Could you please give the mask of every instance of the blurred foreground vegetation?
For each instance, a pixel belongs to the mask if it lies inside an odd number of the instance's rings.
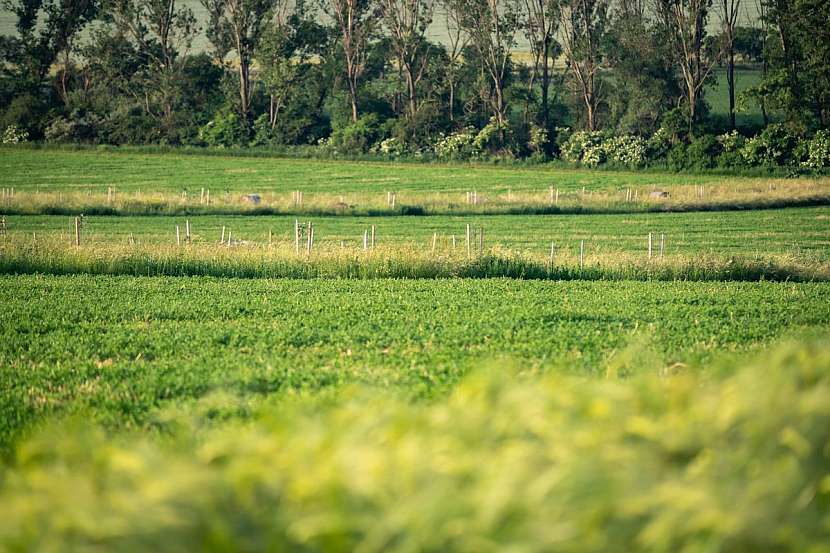
[[[615,551],[686,552],[827,552],[830,544],[830,342],[821,340],[784,347],[740,368],[724,366],[703,376],[677,367],[616,380],[611,366],[606,380],[554,375],[541,376],[494,366],[466,377],[445,401],[415,404],[378,389],[348,388],[336,395],[300,394],[263,407],[258,417],[247,422],[204,425],[237,402],[229,393],[212,393],[187,412],[173,406],[157,415],[161,438],[102,432],[79,421],[46,429],[17,447],[13,458],[0,472],[0,547],[10,551],[185,551],[470,552]]]

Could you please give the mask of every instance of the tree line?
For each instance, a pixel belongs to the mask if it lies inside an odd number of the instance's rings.
[[[736,130],[736,112],[751,105],[762,111],[762,121],[739,129],[744,134],[759,133],[771,122],[795,136],[807,136],[830,125],[830,2],[819,0],[200,0],[207,16],[199,18],[182,0],[2,0],[2,6],[16,17],[15,35],[0,37],[0,127],[13,142],[15,134],[37,140],[115,144],[274,145],[322,145],[345,153],[373,151],[408,153],[469,150],[488,155],[555,156],[576,131],[648,138],[661,131],[675,144],[689,144],[702,136]],[[712,113],[706,100],[720,67],[725,74],[729,108],[726,115]],[[736,94],[736,67],[751,65],[760,76],[756,85]],[[204,34],[211,46],[205,51],[194,51],[194,40]],[[429,38],[437,26],[443,32],[441,42]]]

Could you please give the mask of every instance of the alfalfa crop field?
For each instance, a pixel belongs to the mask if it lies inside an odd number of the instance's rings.
[[[159,551],[566,552],[644,551],[663,552],[830,551],[830,180],[579,170],[540,166],[405,164],[12,147],[0,149],[0,549],[10,551]]]

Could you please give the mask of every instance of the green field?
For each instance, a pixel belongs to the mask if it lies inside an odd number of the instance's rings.
[[[362,552],[748,552],[827,553],[830,501],[830,209],[825,202],[828,179],[785,180],[520,167],[402,164],[0,148],[4,195],[0,282],[0,551],[96,550]],[[551,185],[569,194],[575,213],[534,214],[508,208],[542,205]],[[677,212],[656,212],[662,205],[624,201],[621,190],[669,189]],[[450,214],[382,210],[389,190],[418,207],[438,206]],[[486,214],[462,200],[470,189],[506,213]],[[313,222],[314,242],[309,252],[307,233],[294,245],[294,221]],[[361,208],[310,214],[341,196]],[[248,191],[263,194],[259,212],[233,199]],[[377,248],[363,248],[363,233],[374,227]],[[290,205],[290,192],[304,191],[308,205]],[[199,201],[202,186],[215,191],[210,205]],[[184,243],[185,223],[191,225],[192,243]],[[467,224],[475,234],[467,252]]]
[[[787,255],[826,263],[830,261],[830,207],[769,210],[744,212],[619,214],[601,215],[373,217],[309,217],[315,228],[315,241],[320,248],[339,248],[341,243],[349,251],[361,250],[363,232],[375,225],[377,244],[390,247],[407,245],[431,252],[433,236],[437,233],[436,249],[439,253],[453,250],[452,239],[456,240],[455,252],[463,251],[466,224],[485,229],[486,247],[540,255],[549,253],[551,242],[561,253],[576,252],[582,239],[590,256],[620,253],[646,256],[649,232],[654,234],[654,247],[658,247],[659,235],[664,235],[665,255],[719,254],[724,255]],[[139,245],[175,244],[175,226],[184,234],[185,220],[190,221],[194,244],[213,244],[222,237],[222,226],[237,239],[266,246],[270,229],[273,244],[292,245],[295,216],[228,216],[164,217],[119,217],[91,216],[86,218],[83,231],[84,243],[90,245],[126,244],[131,234]],[[73,219],[65,216],[8,216],[9,240],[27,242],[34,236],[70,243],[73,235]]]
[[[2,345],[2,444],[8,448],[14,435],[50,412],[77,411],[115,427],[149,425],[156,410],[222,390],[236,397],[239,405],[227,407],[231,412],[242,411],[254,399],[269,398],[301,389],[319,389],[357,383],[399,389],[412,396],[431,396],[444,390],[475,365],[495,358],[531,371],[555,370],[581,374],[605,374],[616,353],[633,344],[640,349],[624,370],[645,372],[680,363],[702,368],[716,353],[750,350],[792,334],[829,330],[830,284],[539,283],[504,280],[393,281],[272,280],[256,281],[194,278],[0,277]]]
[[[551,185],[570,192],[585,186],[591,190],[606,190],[629,186],[647,186],[670,187],[679,185],[716,184],[727,180],[763,187],[770,179],[726,179],[720,176],[578,170],[538,167],[501,167],[489,165],[399,164],[380,162],[355,162],[193,155],[124,153],[3,148],[0,152],[0,169],[3,175],[3,186],[23,191],[42,190],[86,191],[90,189],[99,194],[111,185],[126,193],[189,190],[191,194],[198,193],[201,187],[210,188],[217,200],[225,190],[237,193],[289,193],[294,190],[316,193],[343,194],[374,192],[381,196],[388,191],[411,192],[455,192],[461,195],[470,190],[483,192],[530,191],[545,193]]]

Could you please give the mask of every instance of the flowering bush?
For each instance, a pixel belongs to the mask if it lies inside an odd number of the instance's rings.
[[[477,152],[483,152],[488,150],[499,149],[505,146],[505,143],[509,141],[509,136],[511,132],[508,126],[499,123],[495,116],[490,118],[489,122],[477,134],[473,142],[474,148]],[[505,136],[503,143],[498,137]]]
[[[568,140],[562,146],[562,158],[573,163],[579,163],[591,167],[598,165],[605,161],[606,155],[603,145],[603,134],[599,132],[580,131],[572,134]]]
[[[390,137],[378,143],[371,149],[372,153],[378,153],[389,156],[395,157],[399,157],[407,154],[409,151],[405,143],[396,137]]]
[[[435,154],[439,159],[450,160],[462,160],[469,159],[480,153],[475,144],[475,140],[478,133],[475,128],[471,126],[445,136],[441,135],[433,147]]]
[[[550,141],[549,140],[548,131],[544,128],[534,124],[530,128],[528,144],[529,149],[535,154],[544,152]]]
[[[640,137],[635,135],[620,135],[606,140],[603,144],[603,148],[608,159],[613,162],[633,167],[641,166],[647,160],[647,152],[646,141]]]
[[[20,128],[13,124],[5,128],[2,137],[2,144],[16,144],[27,141],[29,136],[27,131]]]
[[[746,139],[735,130],[731,131],[716,137],[716,138],[720,145],[722,152],[727,153],[737,152],[744,146]]]
[[[806,142],[806,158],[801,164],[805,167],[813,169],[821,169],[830,167],[830,131],[826,130],[819,130],[813,138]]]

